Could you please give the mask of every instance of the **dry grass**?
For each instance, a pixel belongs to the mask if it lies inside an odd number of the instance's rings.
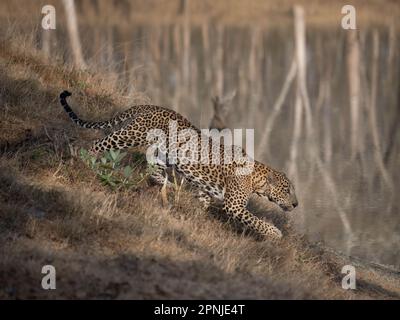
[[[98,75],[77,72],[66,67],[45,64],[40,56],[23,47],[3,42],[0,47],[0,143],[1,147],[0,172],[0,298],[157,298],[302,299],[343,299],[400,298],[400,282],[398,274],[359,263],[357,267],[358,289],[352,292],[341,289],[341,267],[350,261],[309,242],[290,231],[290,224],[271,209],[265,214],[286,230],[285,240],[277,248],[244,232],[218,214],[218,209],[211,213],[204,212],[188,190],[184,190],[179,202],[167,207],[162,206],[159,188],[145,184],[138,191],[114,193],[100,184],[89,169],[79,160],[70,155],[69,146],[93,138],[92,134],[73,126],[58,105],[58,93],[65,88],[74,92],[74,100],[79,102],[78,112],[96,117],[106,116],[144,98],[140,95],[133,97],[123,97],[116,87],[107,87]],[[47,291],[41,289],[41,267],[46,264],[53,264],[57,271],[57,290]],[[253,210],[263,213],[265,206],[255,203]]]

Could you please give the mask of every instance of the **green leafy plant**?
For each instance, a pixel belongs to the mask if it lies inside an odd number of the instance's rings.
[[[125,189],[138,187],[153,171],[152,166],[148,166],[145,172],[136,173],[135,170],[144,162],[143,158],[136,159],[133,166],[127,165],[125,166],[120,163],[127,154],[128,153],[112,150],[107,151],[99,158],[90,154],[87,150],[82,148],[80,151],[80,157],[96,174],[103,184],[109,186],[113,189],[120,189],[125,188]]]

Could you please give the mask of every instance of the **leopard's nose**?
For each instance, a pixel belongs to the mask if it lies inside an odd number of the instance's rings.
[[[296,208],[298,205],[298,201],[297,201],[293,203],[293,207]]]

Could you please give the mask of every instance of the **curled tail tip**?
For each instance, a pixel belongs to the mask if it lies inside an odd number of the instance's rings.
[[[72,95],[71,92],[70,92],[66,90],[64,91],[60,94],[60,99],[65,99],[67,97]]]

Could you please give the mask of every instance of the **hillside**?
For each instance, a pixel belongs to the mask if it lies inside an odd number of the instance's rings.
[[[169,205],[163,205],[159,188],[145,181],[135,189],[116,192],[101,184],[90,169],[77,157],[73,155],[74,146],[85,145],[98,134],[76,128],[65,115],[58,101],[58,94],[66,88],[74,93],[71,103],[80,115],[98,119],[107,117],[124,108],[148,98],[140,95],[127,97],[116,89],[107,87],[102,75],[75,71],[61,65],[49,65],[33,50],[2,41],[0,48],[0,288],[0,299],[43,298],[84,298],[191,299],[196,298],[259,299],[341,299],[400,298],[400,272],[381,266],[374,266],[358,260],[348,259],[317,244],[312,244],[291,229],[290,223],[264,203],[253,203],[253,210],[265,215],[283,228],[286,235],[280,246],[275,247],[242,231],[223,218],[216,209],[206,213],[188,189],[182,190],[178,200],[173,190],[169,190]],[[57,272],[57,290],[47,291],[41,289],[41,267],[47,264],[55,265]],[[346,264],[353,264],[357,271],[357,290],[342,290],[340,269]]]

